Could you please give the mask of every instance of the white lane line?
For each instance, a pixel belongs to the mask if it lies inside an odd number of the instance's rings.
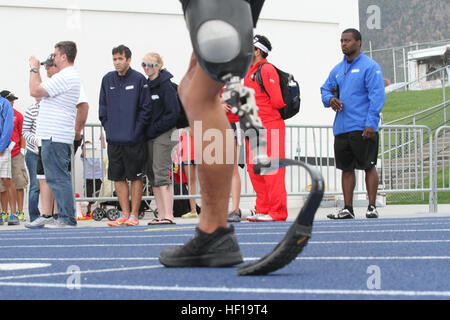
[[[28,241],[47,240],[51,241],[58,240],[83,240],[90,241],[88,240],[109,239],[131,239],[129,238],[138,239],[154,238],[169,237],[192,237],[192,234],[177,234],[157,235],[151,234],[153,235],[136,235],[130,234],[132,235],[104,235],[100,236],[96,235],[91,238],[87,238],[84,236],[66,236],[62,235],[62,237],[49,237],[45,236],[39,237],[32,237],[28,238],[24,237],[10,238],[12,237],[4,238],[0,238],[0,241],[12,241],[10,240],[19,241]]]
[[[307,257],[297,257],[296,260],[307,260],[311,261],[316,260],[382,260],[450,260],[450,256],[369,256],[365,257],[359,256],[323,256],[313,257],[315,256]],[[76,257],[72,258],[2,258],[3,261],[9,261],[13,262],[18,261],[22,262],[26,261],[41,262],[47,261],[60,262],[77,261],[81,262],[100,261],[156,261],[160,260],[156,257],[126,257],[122,258],[116,257],[101,257],[79,258]],[[246,261],[251,261],[260,259],[260,257],[247,257],[243,259]]]
[[[442,221],[438,218],[418,218],[413,221],[409,221],[404,219],[390,219],[385,221],[377,220],[377,223],[369,223],[365,221],[352,220],[351,222],[335,221],[317,221],[313,224],[315,228],[336,228],[359,227],[366,227],[370,228],[374,227],[391,226],[406,226],[439,225],[450,223],[450,219],[446,219]],[[14,234],[22,234],[25,236],[32,234],[59,235],[67,235],[74,234],[78,235],[83,234],[94,236],[98,233],[101,234],[126,234],[147,233],[149,229],[145,229],[143,228],[127,230],[124,228],[113,229],[106,227],[98,227],[84,228],[80,227],[79,229],[67,230],[59,232],[51,229],[29,230],[5,230],[9,235]],[[237,230],[244,230],[287,229],[291,224],[291,222],[285,223],[279,223],[281,226],[275,223],[260,225],[262,224],[251,224],[245,222],[239,225],[235,225]],[[182,230],[188,228],[195,228],[195,226],[190,226],[186,227],[176,227],[169,229],[172,231]],[[156,228],[151,230],[154,232],[161,231],[167,231],[166,228]],[[434,222],[423,222],[424,219],[429,219]],[[398,223],[393,222],[398,221]]]
[[[50,267],[51,265],[52,264],[44,263],[0,263],[0,271],[9,271],[26,270],[42,268]],[[8,259],[2,259],[2,261],[6,261]]]
[[[353,240],[347,241],[311,241],[307,243],[309,244],[397,244],[418,243],[422,244],[429,243],[450,243],[450,240],[444,240],[438,239],[440,240],[357,240],[351,241]]]
[[[18,245],[0,246],[0,249],[25,249],[62,248],[95,248],[102,247],[106,248],[117,247],[169,247],[182,245],[185,244],[181,242],[179,243],[150,243],[146,244],[136,243],[114,244],[87,244],[83,245],[79,244],[57,245]],[[362,240],[348,241],[344,240],[340,241],[309,241],[308,244],[322,244],[320,245],[327,244],[396,244],[419,243],[425,244],[426,243],[450,243],[450,240],[444,240],[438,239],[440,240],[366,240],[368,241]],[[279,242],[239,242],[239,245],[277,245]]]
[[[399,261],[412,260],[450,260],[450,256],[390,256],[368,257],[352,257],[340,256],[334,257],[297,257],[295,261],[364,261],[372,260],[382,261],[380,260],[388,261],[401,260]],[[66,261],[75,261],[79,262],[86,261],[138,261],[155,261],[159,258],[139,257],[133,258],[54,258],[16,259],[13,258],[4,260],[15,261]],[[162,265],[151,265],[149,266],[143,266],[127,267],[113,268],[79,271],[79,275],[105,273],[130,271],[155,269],[164,268]],[[64,272],[53,272],[51,273],[46,273],[26,275],[20,275],[0,277],[0,281],[17,280],[33,278],[39,278],[63,276],[68,276],[72,273]],[[260,257],[246,257],[245,262],[255,261],[260,259]],[[51,266],[51,264],[34,264],[35,266],[40,265],[41,268]],[[5,271],[14,271],[9,269],[0,270]],[[23,265],[33,265],[28,263]],[[22,269],[14,269],[17,270],[24,270]]]
[[[124,258],[116,257],[96,257],[84,258],[75,257],[71,258],[0,258],[4,261],[41,261],[54,261],[58,262],[77,261],[114,261],[153,261],[160,260],[156,257],[122,257]]]
[[[138,270],[146,270],[150,269],[165,268],[161,265],[152,265],[150,266],[124,267],[118,268],[113,268],[93,270],[88,270],[82,271],[81,269],[78,273],[79,275],[92,274],[100,273],[115,272],[133,271]],[[73,275],[73,273],[63,272],[56,273],[46,273],[40,274],[24,275],[10,276],[0,277],[0,281],[9,280],[14,280],[32,278],[52,277],[59,276],[68,276]]]
[[[140,239],[168,237],[191,237],[193,234],[182,233],[184,234],[170,234],[156,235],[152,234],[140,235],[133,234],[127,235],[112,235],[92,236],[92,238],[88,238],[81,236],[73,236],[63,235],[63,237],[48,237],[48,236],[24,238],[25,237],[13,238],[10,237],[6,238],[0,238],[0,241],[10,241],[15,240],[20,241],[31,240],[35,241],[40,240],[46,240],[50,241],[55,240],[87,240],[85,241],[96,239],[127,239],[129,238]],[[340,231],[336,230],[332,231],[323,231],[313,230],[313,234],[347,234],[370,233],[416,233],[420,232],[424,233],[429,232],[450,232],[450,229],[445,228],[443,229],[398,229],[376,230],[344,230]],[[239,236],[273,235],[284,235],[286,232],[242,232],[238,229],[235,233]]]
[[[423,232],[450,232],[450,229],[389,229],[385,230],[355,230],[333,231],[317,231],[312,233],[319,234],[328,234],[353,233],[395,233],[399,232],[402,233]]]
[[[409,223],[405,224],[401,223],[388,223],[382,224],[360,225],[355,226],[349,225],[339,225],[341,224],[335,225],[314,225],[314,229],[318,229],[321,228],[325,229],[336,228],[345,228],[354,227],[363,228],[384,227],[392,227],[399,226],[403,227],[420,226],[432,226],[436,225],[441,226],[444,224],[442,222],[436,222],[430,223],[432,222],[428,223]],[[449,221],[445,224],[450,224],[450,219]]]
[[[312,295],[334,295],[338,296],[345,295],[379,296],[377,297],[387,296],[420,297],[450,297],[450,291],[424,291],[390,290],[356,290],[334,289],[313,289],[259,288],[205,287],[160,286],[130,285],[94,284],[85,284],[81,283],[79,289],[110,290],[132,291],[179,292],[225,293],[266,294],[279,294]],[[0,282],[0,286],[9,287],[30,287],[67,289],[67,284],[55,283],[38,283],[4,282]]]
[[[351,220],[337,220],[325,219],[315,220],[315,224],[320,224],[320,225],[332,223],[337,224],[347,224],[352,225],[357,224],[361,224],[369,225],[373,223],[391,223],[396,222],[400,223],[405,224],[413,222],[434,221],[441,221],[445,223],[450,221],[450,215],[446,216],[433,216],[429,216],[417,217],[407,218],[409,217],[391,218],[369,219],[356,217],[358,218]]]
[[[299,257],[295,260],[306,260],[310,261],[319,260],[330,260],[353,261],[376,260],[385,260],[389,261],[394,260],[450,260],[450,256],[390,256],[382,257],[384,256],[375,257],[377,256],[361,257],[354,257],[351,256],[347,257]]]

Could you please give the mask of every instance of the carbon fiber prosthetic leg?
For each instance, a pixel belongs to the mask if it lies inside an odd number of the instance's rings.
[[[223,77],[229,75],[243,78],[248,70],[252,60],[253,54],[253,47],[252,43],[253,31],[252,15],[250,6],[247,1],[239,0],[190,0],[185,9],[185,19],[189,31],[193,49],[199,64],[213,80],[220,82],[225,82]]]
[[[238,274],[242,276],[255,275],[264,275],[282,268],[294,260],[307,244],[312,232],[312,226],[315,214],[322,200],[324,191],[324,182],[321,174],[314,168],[304,163],[286,159],[271,161],[265,152],[266,143],[261,132],[264,128],[259,117],[253,90],[243,86],[241,80],[246,74],[253,58],[253,25],[252,12],[249,2],[242,0],[191,0],[183,2],[186,22],[189,30],[194,52],[199,64],[213,80],[227,84],[222,98],[232,107],[232,112],[239,116],[241,127],[245,132],[254,155],[255,173],[263,175],[282,167],[293,166],[302,167],[311,176],[312,187],[309,195],[297,217],[285,236],[273,251],[256,262],[242,266],[238,270]]]

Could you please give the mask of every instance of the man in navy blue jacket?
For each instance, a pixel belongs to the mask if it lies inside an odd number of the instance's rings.
[[[149,123],[151,115],[151,106],[150,93],[146,78],[140,73],[130,68],[131,58],[131,50],[125,46],[121,45],[112,50],[114,65],[116,70],[105,75],[102,82],[99,105],[99,118],[105,130],[108,147],[108,156],[109,160],[108,175],[109,180],[114,181],[115,189],[123,215],[115,221],[109,223],[110,226],[138,225],[138,213],[142,198],[143,183],[142,179],[144,172],[147,152],[146,147],[145,128]],[[131,212],[129,204],[129,191],[127,181],[131,181]]]
[[[378,218],[378,213],[375,206],[378,186],[378,176],[376,166],[378,154],[380,113],[385,101],[385,93],[383,76],[381,67],[373,60],[361,53],[361,45],[362,41],[360,32],[355,29],[347,29],[342,33],[341,42],[342,50],[345,56],[342,62],[333,69],[321,89],[323,105],[327,108],[331,108],[336,114],[333,128],[335,137],[335,155],[337,168],[342,170],[342,184],[345,207],[336,214],[328,215],[330,219],[354,219],[353,204],[353,194],[356,182],[354,169],[364,170],[366,174],[366,184],[369,200],[369,206],[366,213],[366,218]]]

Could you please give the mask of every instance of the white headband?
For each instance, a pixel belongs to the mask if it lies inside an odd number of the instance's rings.
[[[268,54],[269,53],[269,49],[265,46],[256,40],[257,41],[253,43],[254,46],[258,48],[262,51]]]

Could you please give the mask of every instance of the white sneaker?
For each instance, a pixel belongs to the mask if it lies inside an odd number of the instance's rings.
[[[246,220],[252,222],[273,222],[275,221],[270,215],[266,214],[258,214],[254,215],[249,217],[248,216]]]
[[[333,213],[326,216],[330,219],[336,220],[351,219],[355,219],[355,215],[347,209],[343,208],[345,209],[341,209],[338,213]]]
[[[32,229],[36,229],[45,228],[43,227],[47,224],[50,224],[54,222],[54,218],[51,216],[47,218],[44,216],[39,216],[38,218],[31,222],[24,225],[27,228]]]
[[[46,227],[51,229],[62,228],[74,228],[77,226],[75,225],[69,225],[65,223],[58,219],[59,220],[55,220],[54,218],[53,222],[45,225]]]

